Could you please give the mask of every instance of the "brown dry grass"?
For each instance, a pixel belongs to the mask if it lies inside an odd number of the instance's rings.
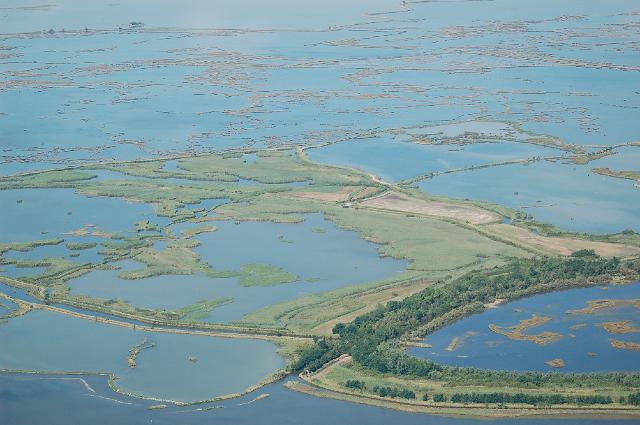
[[[352,186],[346,186],[340,190],[336,192],[316,192],[306,191],[296,192],[292,192],[291,195],[298,197],[329,202],[342,202],[347,200],[352,192],[359,188]]]
[[[403,194],[395,192],[388,192],[381,196],[363,201],[361,205],[369,207],[424,215],[454,219],[474,224],[480,224],[489,223],[497,221],[499,217],[491,212],[478,207],[460,204],[448,203],[437,201],[429,201],[421,199],[413,198]]]
[[[605,257],[622,257],[634,255],[640,255],[640,248],[622,244],[585,240],[567,237],[548,237],[535,234],[526,229],[506,224],[493,224],[486,227],[489,230],[497,234],[510,238],[515,238],[520,242],[562,255],[567,256],[578,250],[587,249],[592,249],[599,255]]]
[[[618,349],[630,350],[635,351],[640,351],[640,343],[623,341],[612,339],[610,342],[612,347]]]
[[[640,327],[635,327],[637,326],[632,325],[631,321],[626,320],[624,321],[618,321],[606,322],[598,325],[603,328],[608,332],[614,334],[640,333]]]
[[[400,301],[409,296],[421,291],[433,282],[429,280],[423,280],[408,285],[393,287],[379,291],[361,295],[356,299],[357,305],[363,306],[348,313],[325,322],[312,329],[312,333],[320,335],[331,335],[335,325],[339,323],[349,323],[357,317],[375,309],[380,304],[384,304],[390,301]]]

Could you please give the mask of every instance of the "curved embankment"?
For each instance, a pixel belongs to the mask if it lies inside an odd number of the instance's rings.
[[[305,379],[304,383],[296,381],[288,381],[285,386],[291,390],[318,397],[334,399],[414,413],[421,413],[433,415],[474,417],[489,419],[491,418],[542,417],[556,418],[563,416],[583,417],[588,416],[611,420],[616,418],[629,420],[637,417],[640,413],[640,409],[625,407],[595,407],[591,408],[579,406],[566,406],[554,408],[527,406],[490,408],[483,405],[444,403],[431,404],[385,399],[380,397],[356,394],[335,389],[331,389],[311,383]]]
[[[32,304],[18,299],[15,299],[1,292],[0,293],[0,298],[10,302],[16,304],[17,308],[4,315],[0,316],[0,319],[7,319],[20,316],[27,313],[33,309]]]
[[[343,355],[330,362],[314,373],[300,373],[299,378],[305,382],[289,381],[284,385],[289,389],[318,397],[329,398],[416,413],[420,413],[461,416],[473,416],[487,418],[538,416],[547,416],[555,418],[559,416],[597,416],[606,419],[622,418],[626,419],[637,418],[640,413],[640,407],[627,406],[595,405],[586,406],[576,405],[535,406],[529,405],[494,405],[441,402],[383,398],[372,394],[357,393],[338,386],[326,377],[336,368],[349,365],[352,361],[351,355]]]
[[[289,337],[295,339],[311,339],[312,335],[301,333],[297,333],[284,329],[229,324],[198,322],[179,322],[161,319],[110,309],[100,305],[82,302],[64,297],[55,298],[54,302],[57,304],[79,309],[89,313],[80,313],[51,305],[14,298],[0,292],[0,296],[6,297],[8,301],[20,302],[27,310],[35,308],[45,308],[52,311],[70,315],[79,314],[81,319],[87,316],[92,320],[102,321],[106,323],[111,319],[120,326],[129,325],[141,330],[146,325],[151,328],[164,329],[175,329],[189,331],[205,331],[214,334],[245,334],[251,337],[259,335],[272,338],[283,337]],[[9,286],[39,293],[39,297],[43,299],[45,287],[5,277],[0,275],[0,282]],[[91,315],[92,312],[141,323],[137,324]]]
[[[178,406],[191,406],[238,398],[255,391],[265,386],[284,378],[288,373],[283,370],[277,371],[272,374],[257,384],[253,385],[238,393],[233,393],[215,397],[210,399],[191,402],[184,402],[175,400],[144,396],[123,390],[116,385],[117,377],[114,373],[108,372],[63,371],[51,371],[29,370],[0,368],[0,373],[12,373],[36,375],[82,376],[101,376],[106,378],[109,388],[116,393],[125,396],[137,399],[146,400],[161,403],[169,403]],[[95,393],[95,390],[89,386],[85,380],[81,378],[69,378],[72,379],[79,379],[89,392]],[[252,402],[260,400],[269,396],[268,394],[261,394],[251,401]]]
[[[311,337],[299,336],[285,336],[275,333],[271,335],[265,333],[231,332],[214,331],[171,327],[165,327],[149,325],[137,325],[133,323],[78,312],[51,305],[33,303],[21,300],[17,300],[5,294],[0,293],[0,297],[10,301],[18,303],[25,306],[26,311],[37,309],[45,310],[85,320],[132,329],[149,332],[196,335],[225,338],[258,339],[274,341],[275,342],[293,341],[297,340],[302,341],[311,339]]]
[[[0,298],[10,301],[22,306],[23,314],[36,310],[44,310],[76,318],[103,324],[147,332],[193,335],[216,338],[231,338],[268,340],[282,347],[292,344],[305,342],[308,338],[282,336],[273,336],[262,334],[236,333],[230,332],[217,332],[202,330],[167,328],[152,326],[142,326],[131,323],[68,310],[59,307],[29,302],[15,299],[0,292]],[[208,399],[189,402],[145,396],[121,389],[117,384],[118,376],[111,372],[73,371],[57,371],[19,370],[0,368],[0,373],[8,372],[15,373],[70,375],[94,375],[107,377],[109,386],[113,391],[126,396],[165,403],[169,403],[182,406],[199,404],[239,397],[255,391],[284,377],[288,372],[284,368],[276,371],[258,383],[250,386],[241,392],[223,395]],[[129,367],[133,368],[137,366],[137,356],[142,349],[151,348],[155,346],[152,342],[150,345],[144,337],[143,340],[130,349],[127,360]]]

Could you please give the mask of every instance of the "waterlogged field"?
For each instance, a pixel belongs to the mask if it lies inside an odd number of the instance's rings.
[[[310,215],[300,224],[282,224],[265,222],[236,224],[230,221],[216,222],[217,231],[199,234],[196,238],[202,244],[194,250],[214,268],[224,270],[238,270],[253,264],[269,265],[286,272],[285,279],[268,283],[264,274],[254,284],[238,277],[214,278],[199,274],[184,276],[159,276],[133,280],[119,279],[119,273],[140,267],[129,261],[118,263],[119,270],[96,271],[70,281],[71,292],[103,299],[123,299],[134,305],[147,308],[176,310],[206,300],[219,300],[220,304],[211,311],[196,317],[199,321],[221,323],[240,320],[248,313],[260,308],[309,294],[334,290],[347,285],[361,284],[394,276],[404,270],[406,262],[379,257],[376,247],[360,238],[352,232],[337,229],[334,224],[325,220],[319,215]],[[172,225],[174,233],[186,232],[195,225]]]
[[[569,372],[616,371],[635,371],[640,360],[640,351],[631,347],[640,341],[640,283],[621,286],[611,285],[607,286],[569,290],[540,295],[496,306],[447,326],[427,336],[424,341],[432,347],[408,349],[411,354],[446,364],[491,369],[531,371],[559,370]],[[589,306],[600,300],[609,300],[610,304],[589,311]],[[625,347],[615,341],[632,343]]]

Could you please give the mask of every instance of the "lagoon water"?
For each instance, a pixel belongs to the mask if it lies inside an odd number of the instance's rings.
[[[614,309],[604,309],[587,315],[573,312],[587,307],[587,302],[602,299],[624,300],[640,299],[640,282],[626,285],[574,289],[533,296],[489,309],[482,313],[473,315],[441,329],[426,337],[425,342],[431,344],[433,348],[411,348],[409,352],[419,357],[428,358],[444,364],[492,369],[527,371],[547,371],[553,369],[544,362],[558,358],[564,360],[566,364],[560,371],[573,372],[606,371],[635,371],[640,361],[640,353],[632,350],[616,349],[611,346],[611,339],[634,342],[640,342],[637,333],[623,334],[611,334],[598,325],[607,322],[628,320],[635,326],[640,325],[640,311],[636,308],[627,306]],[[514,340],[491,331],[489,325],[494,324],[502,328],[517,325],[521,320],[530,319],[533,315],[552,318],[548,323],[525,330],[524,334],[533,335],[548,331],[561,334],[560,340],[544,345],[538,345],[531,341]],[[452,351],[446,350],[455,337],[458,342]]]
[[[121,199],[102,197],[88,197],[75,194],[72,189],[23,189],[0,191],[0,203],[2,207],[0,214],[0,242],[19,242],[49,239],[65,239],[71,242],[74,238],[67,234],[89,224],[95,225],[95,229],[107,232],[124,232],[132,230],[136,221],[147,220],[158,223],[166,222],[166,219],[156,217],[153,204],[127,202]],[[76,238],[82,242],[93,242],[97,238]]]
[[[203,336],[156,333],[111,326],[45,311],[34,311],[22,316],[11,319],[0,326],[0,369],[114,373],[118,378],[115,385],[124,391],[148,397],[188,402],[211,399],[217,396],[240,392],[265,378],[285,364],[283,359],[279,356],[273,343],[261,340],[218,338]],[[142,350],[137,359],[137,368],[128,368],[127,360],[130,349],[145,338],[158,346]],[[197,362],[188,361],[191,356],[197,357]]]
[[[631,180],[612,178],[596,174],[590,171],[591,166],[569,165],[544,161],[525,165],[516,164],[438,176],[420,183],[420,188],[427,192],[464,199],[485,200],[524,211],[539,221],[552,224],[569,231],[602,234],[619,232],[628,229],[640,232],[640,191]]]
[[[640,67],[637,1],[544,0],[526,3],[509,0],[399,2],[389,0],[309,3],[188,0],[182,3],[142,0],[119,3],[58,0],[48,2],[4,0],[0,12],[0,175],[99,161],[122,160],[250,147],[305,146],[312,160],[361,168],[393,182],[429,173],[537,156],[567,155],[558,149],[510,142],[488,143],[477,133],[467,145],[413,145],[407,136],[430,126],[460,123],[466,131],[499,131],[498,121],[517,124],[529,132],[557,137],[591,151],[612,145],[616,154],[583,165],[544,161],[439,175],[417,184],[426,193],[488,201],[526,211],[536,219],[570,231],[606,233],[639,228],[640,192],[633,181],[594,175],[591,167],[638,171],[639,146],[618,146],[638,139],[640,94],[636,89]],[[215,309],[207,321],[236,321],[253,309],[297,296],[388,277],[404,269],[404,262],[378,258],[376,247],[313,216],[303,226],[221,222],[217,232],[200,235],[199,254],[218,269],[235,269],[248,262],[272,263],[300,276],[300,282],[269,287],[241,288],[235,279],[211,279],[200,276],[170,276],[122,282],[113,271],[97,271],[70,282],[73,291],[109,298],[121,297],[143,306],[173,308],[205,298],[232,297],[235,301]],[[241,389],[278,367],[282,361],[269,343],[157,335],[158,347],[141,352],[136,370],[126,367],[127,350],[139,341],[140,333],[34,312],[0,325],[0,367],[60,368],[119,371],[118,385],[136,392],[194,399]],[[224,408],[199,413],[190,409],[147,410],[149,403],[112,394],[102,378],[86,377],[98,394],[88,393],[79,381],[0,373],[0,417],[12,424],[55,423],[235,423],[312,424],[337,423],[476,424],[472,420],[429,417],[304,396],[273,385],[264,389],[272,397],[242,407],[253,395],[223,403]],[[466,358],[455,357],[478,344],[499,341],[491,352],[511,368],[545,370],[544,359],[563,356],[569,370],[632,369],[637,356],[612,350],[594,315],[584,319],[588,326],[552,345],[530,349],[537,357],[521,354],[528,343],[486,333],[489,320],[511,326],[531,312],[558,315],[547,327],[560,330],[573,323],[563,312],[600,293],[598,288],[523,299],[522,314],[510,311],[518,302],[466,319],[431,336],[439,361],[490,367],[498,363],[471,350]],[[0,191],[0,242],[55,238],[92,222],[107,232],[125,232],[142,218],[166,225],[149,204],[132,204],[116,199],[79,197],[68,189]],[[8,258],[71,257],[63,244],[37,248],[27,253],[6,252]],[[442,351],[457,332],[479,332],[465,339],[459,353]],[[502,420],[520,425],[572,423],[576,420]],[[41,271],[6,265],[1,274],[14,276]],[[73,261],[96,262],[98,249],[88,249]],[[66,242],[100,242],[100,238],[64,236]],[[632,286],[607,291],[638,298]],[[504,362],[499,350],[511,353],[517,364]],[[176,369],[160,375],[168,360],[176,362]],[[198,365],[184,360],[190,352],[198,353]],[[595,345],[583,344],[593,335]]]
[[[194,250],[216,270],[228,270],[239,271],[242,266],[253,263],[270,264],[283,269],[300,277],[296,282],[269,286],[242,287],[236,278],[212,278],[201,275],[175,276],[161,276],[137,280],[123,280],[116,276],[123,270],[95,271],[68,282],[72,292],[107,299],[121,298],[141,307],[176,309],[206,299],[233,299],[230,303],[216,307],[205,320],[209,322],[227,322],[240,320],[247,313],[266,306],[308,294],[328,291],[349,285],[361,284],[390,277],[403,271],[407,262],[388,258],[380,258],[375,245],[360,238],[353,232],[340,229],[319,214],[305,216],[305,221],[300,224],[279,224],[267,222],[245,222],[237,225],[232,221],[215,222],[218,229],[214,232],[200,234],[196,238],[203,244]],[[144,267],[132,261],[117,263],[124,270]],[[191,226],[186,224],[173,225],[175,234]]]
[[[366,139],[334,144],[324,147],[307,150],[310,159],[323,163],[355,167],[371,172],[388,181],[399,181],[413,177],[456,169],[541,156],[554,156],[563,155],[559,150],[522,143],[481,143],[463,146],[441,145],[423,145],[386,137],[375,139]]]

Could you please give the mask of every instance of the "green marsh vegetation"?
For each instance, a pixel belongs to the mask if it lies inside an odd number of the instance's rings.
[[[150,247],[143,247],[131,258],[139,263],[143,263],[146,267],[130,271],[125,271],[119,274],[119,277],[123,279],[143,279],[149,277],[163,275],[188,275],[197,273],[201,273],[211,277],[227,277],[234,274],[228,271],[216,271],[208,264],[201,259],[192,249],[200,244],[198,241],[193,239],[180,239],[170,242],[164,250],[160,251],[154,249]]]
[[[209,313],[213,311],[217,307],[232,302],[232,298],[218,298],[211,300],[202,300],[197,303],[183,307],[176,312],[181,315],[180,320],[191,321],[195,321],[205,319],[209,317]]]
[[[241,267],[240,284],[243,286],[269,286],[278,284],[289,283],[299,280],[299,277],[286,271],[281,268],[266,264],[248,264]]]
[[[0,243],[0,254],[3,254],[9,251],[26,252],[30,251],[36,248],[41,246],[54,245],[58,245],[65,241],[63,239],[52,239],[48,240],[40,240],[24,242],[20,242]]]
[[[65,245],[67,249],[76,251],[80,250],[84,250],[93,248],[97,246],[97,242],[91,242],[83,243],[81,242],[77,243],[71,242],[67,242]]]

